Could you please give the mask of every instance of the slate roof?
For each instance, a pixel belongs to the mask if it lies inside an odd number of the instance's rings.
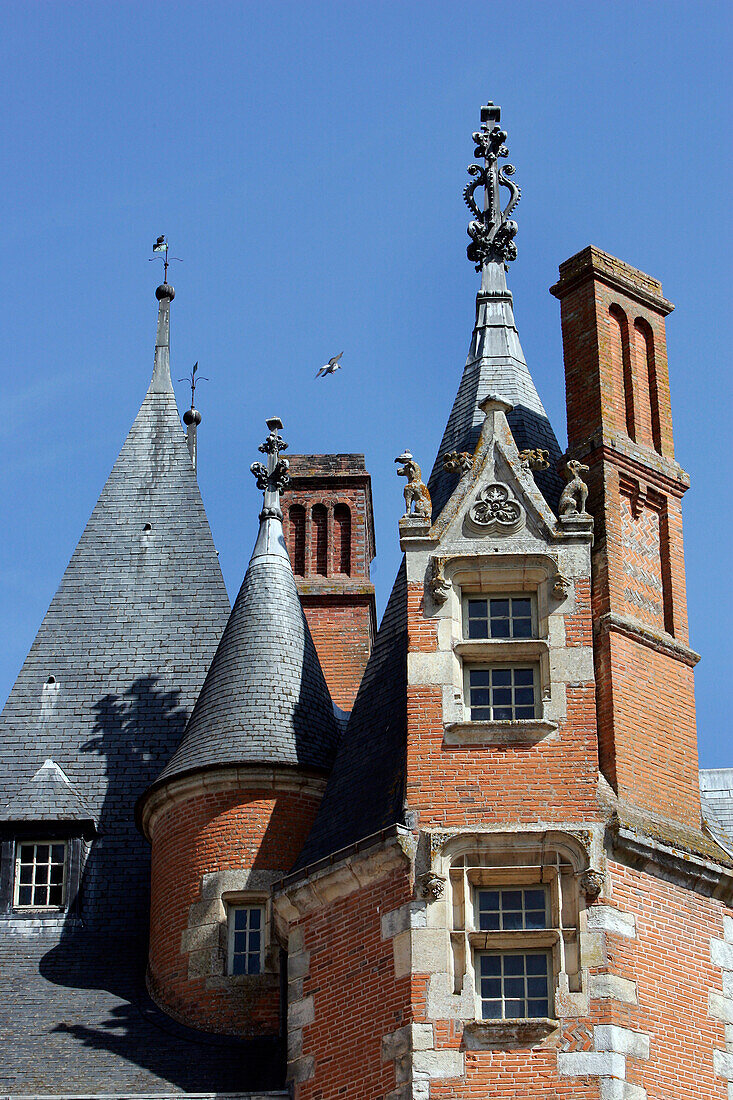
[[[28,783],[21,787],[0,812],[0,821],[47,821],[52,822],[67,821],[90,822],[95,820],[93,812],[56,763],[50,759],[45,761]]]
[[[205,1034],[179,1025],[156,1008],[144,989],[146,942],[122,935],[76,932],[56,941],[43,935],[0,935],[0,970],[5,988],[0,1003],[0,1094],[5,1098],[62,1095],[87,1100],[99,1095],[129,1100],[137,1096],[161,1098],[189,1093],[197,1095],[285,1099],[284,1075],[285,1059],[278,1040],[245,1041]]]
[[[147,927],[149,886],[149,848],[134,826],[134,801],[165,765],[177,745],[228,618],[230,605],[178,413],[169,371],[169,297],[159,302],[155,363],[150,387],[62,579],[0,717],[0,789],[14,810],[24,789],[41,798],[37,813],[48,820],[59,785],[33,782],[45,760],[53,760],[83,800],[100,829],[84,877],[84,919],[90,927],[98,921],[107,929],[117,922],[129,931]]]
[[[339,737],[333,706],[308,625],[301,606],[284,539],[281,520],[270,516],[261,519],[259,534],[245,577],[182,741],[155,786],[179,775],[208,768],[237,764],[268,764],[298,766],[330,772]]]
[[[550,469],[534,473],[538,487],[555,513],[563,483],[557,470],[561,450],[540,399],[525,360],[514,319],[512,296],[507,287],[503,264],[491,262],[484,265],[481,289],[476,298],[476,325],[463,374],[428,483],[433,505],[433,522],[438,517],[458,483],[459,474],[443,471],[443,457],[448,451],[474,452],[485,416],[478,406],[489,394],[501,397],[514,406],[506,416],[519,450],[541,448],[549,451]]]
[[[295,868],[301,868],[403,820],[407,719],[407,596],[406,565],[402,561],[354,705],[319,812]]]
[[[704,769],[699,772],[700,787],[703,816],[713,828],[717,828],[723,836],[728,844],[733,843],[733,769]]]

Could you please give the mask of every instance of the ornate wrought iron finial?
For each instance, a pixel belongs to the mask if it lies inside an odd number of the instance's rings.
[[[175,257],[169,257],[169,245],[165,236],[161,234],[156,240],[153,246],[153,253],[162,255],[164,266],[164,278],[162,286],[156,290],[156,295],[159,299],[165,296],[173,297],[175,293],[168,283],[168,269],[171,261],[182,262],[181,258]],[[157,257],[155,255],[150,258],[149,262],[153,262]],[[160,293],[170,289],[171,294]]]
[[[273,518],[282,519],[282,512],[280,506],[280,493],[290,483],[289,462],[279,457],[280,452],[287,449],[288,445],[279,434],[283,427],[281,419],[273,416],[266,421],[270,434],[258,448],[260,452],[267,455],[267,464],[258,461],[253,463],[250,468],[257,481],[257,487],[264,491],[264,506],[259,519]]]
[[[499,159],[508,157],[508,150],[505,144],[507,133],[499,127],[500,108],[491,103],[481,108],[481,129],[473,134],[475,145],[474,155],[484,159],[484,165],[470,164],[467,170],[472,178],[463,190],[464,199],[474,217],[466,229],[472,240],[467,249],[468,258],[475,263],[478,272],[485,263],[492,261],[506,264],[517,257],[517,248],[514,240],[518,227],[510,217],[520,199],[521,189],[507,177],[514,175],[515,167],[509,163],[499,167]],[[484,210],[480,209],[474,197],[480,187],[484,187]],[[509,190],[509,200],[502,210],[500,186]]]

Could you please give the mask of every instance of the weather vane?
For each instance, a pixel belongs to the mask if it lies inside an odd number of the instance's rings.
[[[183,262],[181,258],[175,257],[169,257],[169,246],[165,236],[161,235],[157,239],[153,246],[153,253],[163,253],[164,271],[164,283],[167,283],[167,275],[169,264],[174,260],[178,262]],[[156,257],[152,256],[149,262],[153,262]]]
[[[196,376],[198,369],[198,361],[196,361],[189,376],[185,376],[178,379],[179,382],[186,381],[188,382],[191,388],[191,407],[194,408],[195,402],[194,403],[195,389],[198,381],[210,379],[206,376],[200,376],[197,381]]]

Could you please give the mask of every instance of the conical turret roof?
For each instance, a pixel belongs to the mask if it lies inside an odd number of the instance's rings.
[[[267,421],[272,433],[260,449],[268,453],[268,467],[256,462],[252,468],[266,494],[257,541],[237,599],[180,746],[157,783],[198,770],[231,765],[286,765],[330,771],[339,735],[331,699],[297,591],[283,535],[278,491],[288,481],[287,462],[277,457],[285,445],[279,436],[280,421],[274,419]]]
[[[169,314],[173,288],[165,284],[157,290],[159,304],[154,369],[148,391],[67,568],[0,717],[0,784],[10,804],[48,759],[56,763],[105,832],[105,858],[115,859],[114,829],[123,830],[128,911],[139,885],[140,912],[144,917],[147,855],[140,837],[139,874],[135,869],[135,835],[129,836],[134,801],[158,773],[176,747],[224,628],[230,606],[171,384],[169,364]],[[87,905],[94,906],[91,886]],[[110,865],[110,881],[117,881]]]

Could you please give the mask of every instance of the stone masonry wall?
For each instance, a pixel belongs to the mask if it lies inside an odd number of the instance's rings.
[[[163,1009],[181,1022],[210,1031],[247,1036],[278,1035],[280,1026],[279,949],[272,936],[266,949],[264,972],[260,975],[227,976],[225,972],[226,948],[226,898],[251,891],[266,901],[273,883],[290,869],[312,825],[320,798],[312,791],[260,789],[205,791],[162,809],[152,827],[152,892],[149,985],[152,996]]]

